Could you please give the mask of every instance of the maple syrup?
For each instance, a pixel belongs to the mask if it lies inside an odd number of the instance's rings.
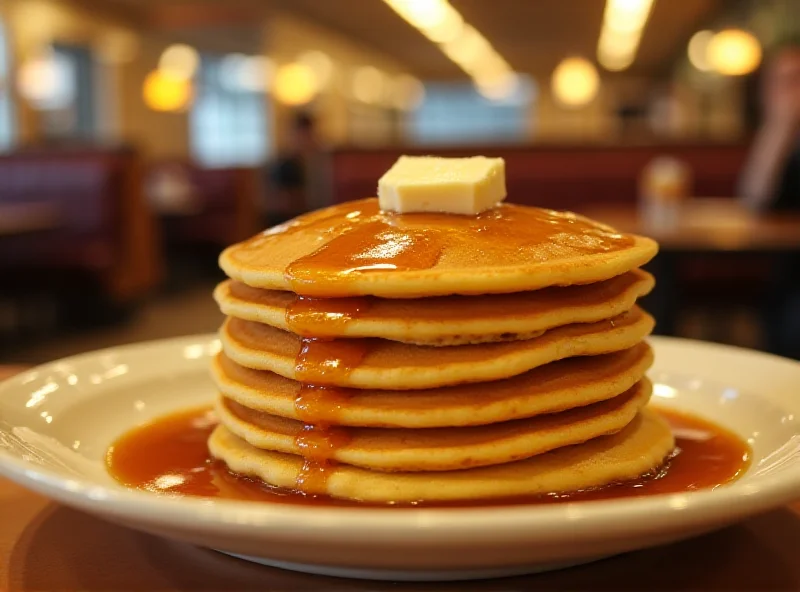
[[[505,204],[473,216],[431,213],[397,213],[380,211],[377,199],[371,198],[342,204],[303,216],[267,231],[233,248],[228,256],[250,268],[274,268],[277,252],[279,261],[287,260],[283,275],[292,291],[303,296],[326,297],[358,296],[350,288],[351,280],[372,272],[413,272],[454,265],[479,269],[486,266],[514,266],[624,251],[635,245],[636,239],[570,213]],[[304,248],[309,244],[321,244],[318,248],[301,257],[290,259],[291,249],[286,245],[295,244]]]
[[[360,507],[368,504],[338,500],[317,493],[332,469],[325,463],[310,466],[307,474],[301,474],[302,486],[309,494],[272,487],[260,481],[234,474],[222,462],[212,459],[208,451],[207,440],[216,423],[208,409],[196,409],[168,416],[126,434],[112,446],[107,457],[109,472],[120,482],[131,487],[165,494],[308,505]],[[459,507],[554,503],[611,499],[684,492],[718,487],[734,481],[746,471],[750,461],[750,447],[733,433],[704,419],[670,410],[658,410],[671,424],[676,440],[676,451],[658,473],[632,481],[590,490],[563,494],[477,501],[410,504],[414,506]]]

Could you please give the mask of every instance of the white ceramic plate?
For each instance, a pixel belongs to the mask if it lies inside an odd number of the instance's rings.
[[[103,459],[108,446],[125,431],[169,412],[210,402],[215,394],[206,369],[219,344],[212,336],[204,336],[142,344],[83,355],[34,369],[0,385],[0,474],[64,503],[130,527],[257,560],[270,565],[329,575],[393,579],[459,579],[518,574],[572,564],[684,538],[714,529],[800,498],[800,364],[745,350],[674,339],[653,338],[657,362],[650,375],[656,383],[655,403],[703,415],[733,430],[752,444],[754,456],[751,468],[737,483],[716,490],[630,499],[537,506],[517,506],[464,509],[355,509],[274,505],[264,503],[167,498],[121,487],[107,474]]]

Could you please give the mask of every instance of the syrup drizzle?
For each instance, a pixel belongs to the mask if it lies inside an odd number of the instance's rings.
[[[363,297],[318,299],[300,296],[296,296],[286,310],[285,317],[288,326],[296,335],[320,338],[341,335],[343,330],[350,321],[358,317],[369,310],[374,302],[371,298]]]
[[[340,413],[347,404],[351,397],[350,390],[338,387],[301,383],[294,400],[294,407],[297,418],[306,423],[317,423],[336,424],[340,418]]]
[[[349,376],[369,352],[372,341],[365,339],[334,339],[303,337],[301,341],[301,347],[295,362],[295,379],[303,383],[318,385],[334,385],[339,384]]]
[[[295,378],[300,383],[294,402],[296,416],[304,422],[304,426],[295,437],[295,446],[304,459],[304,463],[295,480],[296,489],[305,494],[321,495],[327,493],[327,483],[336,466],[336,451],[350,442],[350,436],[346,428],[337,425],[340,411],[349,397],[347,390],[334,385],[345,380],[369,352],[370,339],[333,339],[323,336],[331,332],[340,333],[347,323],[369,308],[369,299],[329,299],[323,300],[298,296],[286,310],[286,322],[291,331],[301,336],[301,347],[295,361]]]
[[[344,275],[361,272],[376,271],[408,271],[432,268],[437,262],[443,249],[442,232],[417,228],[401,229],[383,220],[376,219],[360,225],[352,226],[309,255],[298,259],[288,266],[285,273],[293,285],[306,286],[314,283],[331,271]]]
[[[353,279],[367,273],[423,271],[453,262],[459,267],[521,265],[624,250],[634,245],[634,238],[572,214],[506,204],[474,216],[428,213],[397,214],[380,211],[376,198],[343,204],[304,216],[284,225],[274,228],[236,247],[231,256],[253,265],[270,267],[274,262],[264,258],[274,256],[268,246],[276,244],[276,252],[285,254],[295,242],[299,249],[311,243],[321,245],[309,253],[293,260],[281,256],[286,281],[293,291],[304,296],[327,297],[357,296],[352,287]]]

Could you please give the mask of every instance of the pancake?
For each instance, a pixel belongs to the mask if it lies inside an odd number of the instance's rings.
[[[643,265],[655,256],[658,246],[652,239],[618,233],[609,227],[574,214],[508,204],[504,204],[473,217],[448,214],[395,214],[380,211],[376,198],[341,204],[306,214],[223,251],[219,264],[230,278],[256,288],[292,291],[307,297],[340,297],[370,295],[388,298],[415,298],[459,294],[466,295],[501,294],[604,281]]]
[[[323,462],[332,460],[342,463],[380,471],[399,471],[403,472],[456,470],[512,462],[623,430],[649,400],[653,386],[645,379],[624,393],[609,400],[559,413],[483,426],[417,429],[367,428],[335,426],[326,428],[308,427],[301,422],[250,410],[224,398],[218,399],[217,414],[221,423],[233,433],[259,449],[295,454]]]
[[[364,390],[339,388],[303,388],[301,384],[268,371],[253,370],[240,366],[221,353],[212,363],[212,374],[217,387],[224,396],[248,408],[291,419],[349,426],[416,428],[483,425],[562,411],[612,398],[626,391],[642,378],[653,361],[652,349],[643,341],[629,349],[604,355],[570,358],[544,365],[520,375],[488,384],[470,384],[415,391]]]
[[[318,385],[332,385],[367,389],[398,390],[422,389],[466,383],[491,381],[511,377],[548,363],[568,357],[609,353],[633,347],[652,331],[654,324],[653,318],[636,307],[630,311],[612,319],[593,323],[568,325],[550,330],[541,336],[530,340],[445,347],[418,346],[377,339],[342,339],[330,341],[303,340],[298,336],[263,324],[231,318],[224,323],[220,336],[223,348],[227,356],[242,366],[259,370],[268,370],[285,377]]]
[[[632,308],[637,300],[651,291],[654,285],[653,276],[641,270],[635,270],[599,283],[510,294],[478,296],[450,296],[413,300],[383,299],[368,297],[349,299],[303,299],[290,292],[252,288],[239,282],[227,281],[217,287],[214,296],[224,314],[241,319],[257,322],[310,337],[376,337],[408,343],[431,345],[456,345],[532,338],[543,331],[568,324],[595,322],[617,316]]]
[[[405,473],[378,472],[347,465],[340,465],[332,469],[326,479],[305,484],[307,488],[312,485],[316,488],[308,493],[326,494],[336,498],[379,503],[401,503],[491,499],[576,491],[634,479],[658,470],[674,449],[674,440],[667,422],[645,407],[626,428],[614,435],[596,438],[579,445],[562,448],[524,460],[505,464],[457,471]],[[294,490],[302,476],[304,461],[300,456],[256,449],[220,424],[209,439],[210,454],[226,463],[233,472],[260,479],[270,485]]]

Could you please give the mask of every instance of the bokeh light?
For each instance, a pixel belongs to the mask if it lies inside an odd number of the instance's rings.
[[[465,24],[462,16],[449,4],[445,4],[442,18],[434,24],[426,28],[426,33],[431,40],[437,43],[447,43],[457,38],[461,34]]]
[[[313,70],[309,66],[298,63],[290,63],[279,68],[276,73],[273,92],[276,99],[282,103],[292,106],[298,106],[306,104],[313,100],[319,89],[318,83]]]
[[[421,105],[425,96],[425,92],[424,85],[417,79],[410,75],[404,74],[396,77],[390,86],[390,97],[392,105],[398,109],[405,111],[413,111]]]
[[[363,66],[356,69],[353,74],[352,83],[352,91],[353,97],[359,101],[370,104],[376,104],[380,102],[385,95],[386,83],[386,76],[378,69],[371,66]]]
[[[645,26],[652,10],[654,0],[607,0],[605,6],[602,26],[598,43],[597,58],[600,64],[609,71],[621,71],[631,66],[635,59]]]
[[[599,94],[600,80],[597,70],[593,64],[584,58],[572,57],[563,60],[556,68],[553,73],[551,82],[553,95],[560,104],[569,107],[580,107],[588,104]]]
[[[334,71],[334,65],[331,59],[326,53],[316,50],[310,50],[299,55],[296,62],[308,67],[314,72],[319,89],[327,88],[332,78]]]
[[[738,29],[726,29],[715,34],[709,42],[707,55],[708,61],[712,68],[719,73],[728,76],[737,76],[749,74],[759,66],[762,58],[762,49],[758,40],[751,33]]]
[[[67,58],[51,50],[39,56],[31,59],[23,63],[18,73],[17,84],[20,95],[28,101],[33,107],[43,110],[55,110],[65,108],[71,105],[75,99],[77,92],[73,65]]]
[[[163,52],[159,62],[159,69],[170,78],[177,79],[175,78],[191,79],[196,73],[200,63],[200,57],[197,51],[193,47],[183,44],[176,44],[169,47]]]
[[[145,80],[143,91],[143,97],[147,107],[160,112],[178,112],[186,110],[191,104],[193,96],[192,82],[183,77],[177,77],[167,72],[161,70],[157,70],[150,73]]]
[[[697,69],[701,71],[709,71],[713,69],[708,58],[708,51],[709,45],[714,35],[713,31],[707,30],[702,30],[693,35],[688,45],[688,56],[691,64]]]
[[[220,63],[219,74],[220,83],[229,90],[236,92],[266,92],[271,85],[274,75],[274,64],[267,56],[250,56],[239,53],[226,55]]]

